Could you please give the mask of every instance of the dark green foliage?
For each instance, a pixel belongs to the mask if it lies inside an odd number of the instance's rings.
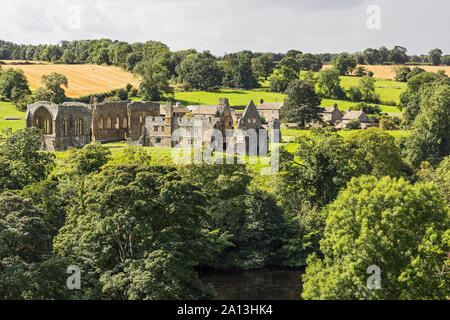
[[[68,81],[65,75],[54,72],[47,75],[42,75],[42,83],[44,87],[38,89],[35,94],[35,100],[40,101],[49,101],[58,104],[64,103],[67,99],[64,88],[68,88]]]
[[[339,71],[340,75],[344,75],[351,74],[355,68],[356,66],[356,61],[354,57],[348,54],[344,53],[338,56],[337,56],[334,62],[335,68]]]
[[[298,72],[300,71],[300,67],[299,62],[295,59],[291,57],[286,57],[280,61],[279,64],[280,66],[284,66],[291,69],[296,70],[294,71]]]
[[[272,73],[275,65],[274,63],[274,59],[272,54],[264,54],[260,56],[260,57],[252,59],[252,67],[254,72],[256,76],[265,78],[266,80]]]
[[[359,120],[357,119],[353,119],[349,121],[345,128],[351,130],[357,130],[361,129],[361,124]]]
[[[364,76],[368,74],[368,70],[364,67],[362,66],[358,66],[355,70],[355,71],[354,75],[360,77]]]
[[[243,268],[254,268],[270,264],[279,265],[284,263],[277,253],[283,244],[280,235],[285,234],[286,222],[283,211],[272,196],[263,191],[249,190],[250,177],[244,166],[238,165],[205,165],[186,166],[180,169],[185,180],[198,184],[208,195],[207,200],[207,227],[214,236],[215,250],[211,252],[209,257],[204,264],[220,268],[238,267]]]
[[[411,70],[409,67],[405,66],[402,66],[397,69],[396,68],[396,73],[395,80],[399,82],[405,82],[408,80],[408,76],[411,72]]]
[[[206,52],[193,54],[186,57],[179,65],[176,69],[182,81],[186,84],[189,89],[207,90],[211,90],[219,87],[222,80],[222,72],[218,65],[215,57],[207,51]]]
[[[426,86],[421,89],[419,106],[417,114],[412,124],[412,134],[406,141],[404,152],[405,156],[416,166],[421,162],[426,160],[434,164],[438,163],[446,156],[450,155],[450,84],[440,83],[438,82],[433,85]],[[421,74],[415,77],[419,77],[423,74]]]
[[[379,177],[390,175],[395,177],[402,176],[404,170],[399,148],[395,144],[394,138],[381,130],[372,128],[367,130],[357,132],[344,139],[340,135],[321,130],[314,130],[311,137],[301,136],[294,141],[300,145],[295,153],[282,152],[281,164],[282,178],[279,190],[282,195],[283,207],[290,212],[299,212],[304,202],[310,203],[311,207],[322,206],[334,200],[338,192],[351,178],[366,174],[370,174]]]
[[[339,99],[346,95],[340,85],[340,74],[338,70],[334,68],[331,69],[327,69],[319,72],[317,83],[319,92],[323,97],[337,99]]]
[[[299,63],[300,70],[308,71],[312,71],[316,72],[321,70],[323,65],[321,59],[316,56],[309,53],[301,55],[298,59],[298,65]]]
[[[81,195],[80,204],[72,207],[69,212],[65,226],[60,231],[54,242],[55,250],[59,255],[70,258],[82,267],[88,288],[84,290],[85,294],[95,293],[98,297],[116,299],[183,299],[204,298],[210,295],[199,281],[192,268],[196,266],[206,245],[206,238],[201,228],[204,223],[205,213],[202,207],[205,200],[203,195],[197,187],[183,181],[175,174],[161,168],[142,168],[135,165],[108,166],[99,173],[88,176],[85,185],[85,192]],[[143,287],[138,283],[147,283]]]
[[[251,54],[247,53],[241,53],[236,58],[230,57],[224,60],[223,66],[224,72],[223,85],[233,88],[252,89],[258,87],[258,83],[254,73],[252,69]]]
[[[270,81],[270,90],[274,92],[285,92],[289,85],[289,84],[298,79],[298,74],[295,70],[285,66],[281,66],[280,68],[275,70],[275,71],[269,79]]]
[[[448,299],[448,276],[443,270],[448,266],[449,236],[449,212],[442,200],[435,185],[429,184],[420,184],[412,185],[402,179],[386,177],[380,179],[364,176],[358,179],[353,179],[333,203],[324,210],[327,216],[324,237],[320,242],[320,248],[324,256],[323,260],[312,254],[308,259],[308,266],[303,277],[303,298],[311,299]],[[379,266],[381,274],[380,289],[370,289],[367,285],[369,279],[368,268],[373,265]]]
[[[303,126],[312,121],[317,121],[321,119],[319,113],[323,110],[319,107],[322,99],[316,94],[313,86],[300,80],[292,81],[286,91],[287,98],[280,110],[280,116],[284,122],[293,123],[298,123]]]
[[[1,176],[0,185],[0,191],[7,190],[20,190],[25,186],[45,179],[48,174],[54,165],[54,155],[47,153],[39,152],[41,132],[36,127],[18,130],[13,133],[10,129],[3,132],[4,137],[4,141],[0,146],[0,171],[3,171]]]
[[[22,70],[15,70],[10,68],[5,70],[0,70],[0,94],[7,98],[12,100],[17,101],[27,95],[31,94],[26,77]]]
[[[436,48],[437,49],[432,49],[429,53],[429,60],[432,64],[436,66],[441,64],[441,58],[443,53],[442,52],[440,49]]]
[[[409,60],[409,58],[407,55],[407,49],[403,47],[399,46],[395,46],[392,50],[389,51],[388,59],[394,63],[397,64],[403,64]]]

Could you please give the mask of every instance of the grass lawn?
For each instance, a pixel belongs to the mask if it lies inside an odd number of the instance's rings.
[[[397,82],[393,80],[377,78],[375,78],[375,92],[380,95],[380,100],[385,101],[394,101],[398,104],[400,101],[400,94],[406,90],[407,84],[402,82]],[[351,87],[358,87],[361,77],[349,76],[341,76],[341,86],[347,90]]]
[[[260,101],[261,98],[268,102],[284,101],[285,95],[281,93],[276,93],[264,91],[260,89],[252,90],[242,90],[220,89],[222,90],[208,92],[204,91],[176,92],[175,95],[175,100],[180,102],[184,105],[217,105],[219,102],[219,98],[228,98],[231,106],[246,106],[251,99],[257,105]]]
[[[219,101],[219,98],[224,97],[228,98],[231,106],[246,106],[251,99],[258,106],[260,99],[264,99],[267,102],[278,102],[283,101],[285,95],[281,93],[268,92],[263,89],[245,90],[220,89],[222,90],[208,92],[204,91],[175,92],[175,100],[182,103],[184,106],[191,105],[217,105]],[[321,106],[331,106],[336,102],[341,110],[347,110],[352,106],[353,106],[359,103],[357,102],[342,100],[322,99]],[[384,113],[400,113],[401,111],[396,106],[379,105]],[[360,78],[352,77],[347,78],[354,78],[358,80]]]
[[[26,113],[18,111],[14,105],[12,103],[8,102],[0,101],[0,130],[5,129],[10,127],[14,130],[20,129],[25,127],[25,117]],[[5,117],[19,117],[24,120],[4,120]]]

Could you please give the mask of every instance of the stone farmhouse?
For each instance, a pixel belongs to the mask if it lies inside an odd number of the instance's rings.
[[[266,102],[262,99],[261,99],[259,104],[256,108],[260,115],[262,117],[268,122],[270,122],[275,119],[280,120],[280,116],[279,111],[282,106],[283,106],[284,102]]]
[[[342,118],[340,122],[336,124],[335,128],[339,129],[343,129],[346,128],[349,122],[353,120],[357,120],[360,122],[361,126],[362,129],[366,129],[370,127],[375,127],[379,126],[375,123],[371,122],[368,116],[362,111],[348,111]]]
[[[336,104],[335,104],[331,107],[323,107],[323,111],[321,114],[322,119],[329,124],[334,124],[341,120],[343,116],[343,113],[338,109],[338,105]]]

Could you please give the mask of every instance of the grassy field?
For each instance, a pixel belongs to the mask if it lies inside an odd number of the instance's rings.
[[[32,87],[37,88],[41,86],[41,79],[42,75],[48,74],[53,72],[57,72],[63,74],[68,78],[69,86],[65,93],[70,97],[77,97],[96,93],[109,91],[113,89],[124,88],[128,82],[138,87],[139,81],[130,73],[125,71],[118,67],[93,65],[87,64],[74,65],[52,64],[31,64],[29,65],[6,65],[2,68],[9,68],[22,69]]]
[[[235,106],[246,106],[251,99],[257,105],[262,98],[267,102],[272,102],[283,101],[285,95],[281,93],[276,93],[264,91],[260,89],[258,90],[227,90],[223,89],[221,90],[208,92],[204,91],[176,92],[175,95],[175,100],[180,102],[184,105],[196,105],[200,104],[205,105],[217,105],[220,97],[229,97],[230,105]],[[359,103],[345,100],[322,99],[322,103],[321,106],[331,106],[336,102],[341,110],[347,110],[352,106],[353,106]],[[396,106],[380,105],[382,112],[393,113],[400,113],[401,111]],[[360,78],[348,77],[358,79]]]
[[[11,104],[13,103],[0,101],[0,130],[11,127],[14,130],[22,128],[26,127],[25,126],[25,121],[24,121],[26,112],[19,112],[13,104]],[[4,120],[5,117],[19,117],[24,120]]]
[[[270,102],[283,101],[285,95],[281,93],[276,93],[259,90],[227,90],[223,89],[221,90],[208,92],[204,91],[176,92],[175,95],[175,100],[180,102],[184,105],[196,105],[200,104],[205,105],[217,105],[219,101],[219,98],[225,97],[229,99],[230,105],[235,106],[246,106],[251,99],[255,104],[259,104],[260,99]]]
[[[394,101],[398,104],[400,101],[400,94],[406,90],[407,84],[402,82],[397,82],[392,80],[386,79],[382,79],[378,78],[380,79],[375,79],[375,92],[379,94],[382,101]],[[357,87],[361,78],[352,76],[341,76],[341,87],[347,90],[351,87]]]

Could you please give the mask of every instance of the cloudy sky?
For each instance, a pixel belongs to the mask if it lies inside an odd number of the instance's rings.
[[[193,48],[200,50],[208,50],[218,55],[245,49],[264,52],[285,52],[290,49],[298,49],[304,52],[352,52],[371,47],[402,45],[407,48],[409,54],[427,53],[431,48],[440,47],[446,55],[450,53],[450,43],[448,35],[450,31],[450,1],[446,0],[126,0],[119,1],[113,0],[15,0],[2,2],[0,9],[0,39],[21,43],[56,43],[62,40],[73,40],[107,38],[129,42],[155,40],[165,43],[173,50]]]

